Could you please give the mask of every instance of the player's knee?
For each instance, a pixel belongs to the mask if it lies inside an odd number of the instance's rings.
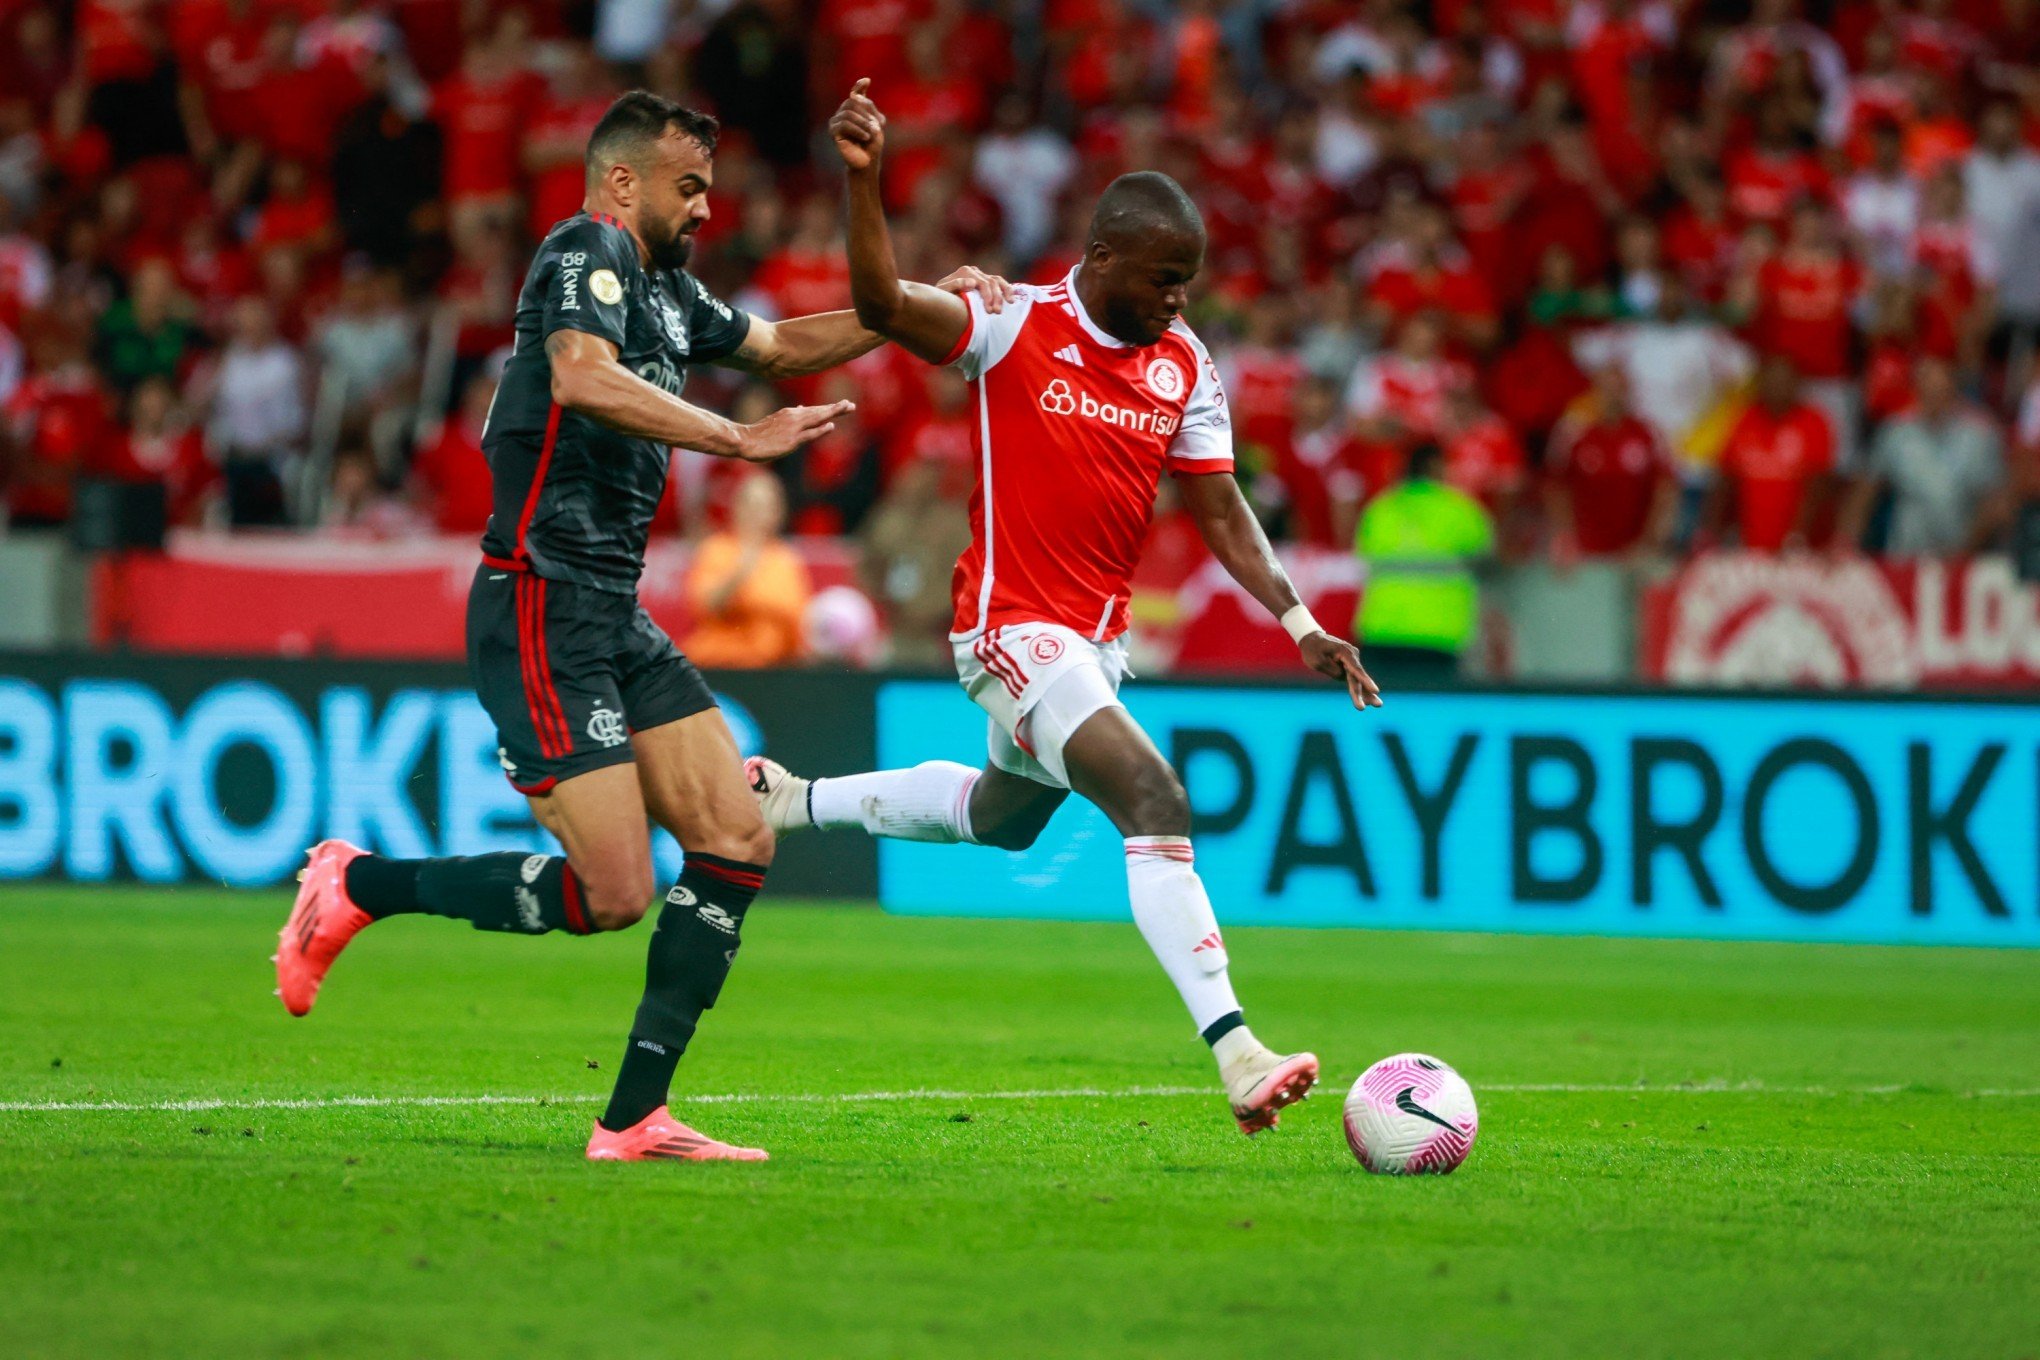
[[[647,862],[636,867],[608,866],[592,874],[577,873],[586,911],[597,929],[604,932],[628,929],[644,917],[656,891],[651,865]]]
[[[1132,791],[1129,819],[1134,829],[1132,834],[1152,836],[1185,836],[1189,834],[1190,810],[1187,792],[1173,770],[1165,764],[1157,764],[1138,775]]]
[[[776,850],[776,838],[761,816],[713,829],[694,838],[689,849],[740,863],[770,866]]]
[[[1008,851],[1024,851],[1034,844],[1043,828],[1043,823],[1038,819],[1027,817],[1013,817],[984,828],[973,828],[973,837],[979,844]]]

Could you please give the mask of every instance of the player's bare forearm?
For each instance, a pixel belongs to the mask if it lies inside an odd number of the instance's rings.
[[[849,174],[849,256],[853,299],[859,323],[928,362],[941,362],[952,354],[970,326],[968,304],[959,297],[930,286],[899,279],[883,211],[877,168]]]
[[[855,311],[846,310],[815,314],[776,322],[755,318],[744,341],[734,353],[721,361],[724,365],[771,378],[786,378],[818,373],[850,361],[885,343],[885,337],[861,325]]]
[[[870,82],[861,79],[831,120],[829,130],[847,169],[848,252],[854,305],[859,322],[930,363],[948,359],[969,329],[970,317],[967,302],[940,289],[900,279],[884,211],[881,187],[884,118],[866,92]]]
[[[834,429],[833,418],[853,408],[853,402],[783,408],[754,425],[743,425],[679,399],[633,373],[619,361],[616,345],[598,336],[562,328],[547,336],[545,345],[551,371],[551,395],[555,402],[621,433],[713,455],[755,462],[769,462]]]
[[[1278,619],[1301,601],[1232,473],[1192,474],[1178,478],[1178,487],[1204,541],[1228,574]]]
[[[551,367],[551,396],[560,406],[589,417],[621,433],[725,457],[740,457],[742,452],[741,428],[737,423],[679,399],[629,370],[618,360],[615,346],[599,337],[571,330],[556,330],[544,342]]]
[[[1182,497],[1208,547],[1230,575],[1295,636],[1303,663],[1318,673],[1344,683],[1355,708],[1379,707],[1382,702],[1379,688],[1363,668],[1357,647],[1315,625],[1257,520],[1230,472],[1183,476],[1177,480]],[[1304,621],[1291,629],[1292,610]]]

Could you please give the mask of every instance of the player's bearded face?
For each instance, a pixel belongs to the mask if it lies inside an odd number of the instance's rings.
[[[637,226],[654,268],[666,270],[684,268],[691,255],[695,233],[710,217],[707,198],[713,170],[708,155],[699,144],[685,137],[670,135],[661,142],[657,168],[646,178],[646,190]]]

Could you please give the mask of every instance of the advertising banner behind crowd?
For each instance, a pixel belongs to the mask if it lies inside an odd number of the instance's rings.
[[[43,876],[90,882],[129,878],[155,883],[202,882],[255,887],[289,882],[312,842],[330,835],[401,857],[556,848],[503,776],[492,725],[468,687],[463,667],[0,655],[0,881]],[[767,751],[801,768],[852,769],[870,765],[873,682],[861,676],[782,672],[710,677],[743,751]],[[773,889],[790,894],[864,897],[874,890],[873,852],[865,841],[791,841],[773,867]],[[655,838],[662,878],[678,873],[679,849],[662,833]]]
[[[2017,579],[2007,558],[1948,561],[1739,554],[1703,555],[1643,594],[1642,678],[1691,685],[1801,685],[1825,688],[2040,689],[2040,588]]]
[[[1359,715],[1337,691],[1133,684],[1127,703],[1184,776],[1193,808],[1197,862],[1222,922],[1955,944],[2040,945],[2040,705],[1815,699],[1446,693],[1392,694],[1383,709]],[[1027,853],[886,841],[880,850],[880,900],[897,913],[1124,918],[1127,911],[1120,837],[1101,815],[1074,798]],[[986,719],[951,685],[899,681],[879,693],[879,758],[888,765],[982,757]]]

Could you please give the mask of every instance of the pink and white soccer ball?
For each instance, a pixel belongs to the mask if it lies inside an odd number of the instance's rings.
[[[1474,1096],[1467,1082],[1446,1063],[1427,1054],[1405,1053],[1382,1059],[1366,1070],[1353,1086],[1344,1104],[1344,1126],[1349,1147],[1363,1166],[1372,1173],[1404,1175],[1450,1173],[1466,1159],[1478,1134],[1478,1116]]]

